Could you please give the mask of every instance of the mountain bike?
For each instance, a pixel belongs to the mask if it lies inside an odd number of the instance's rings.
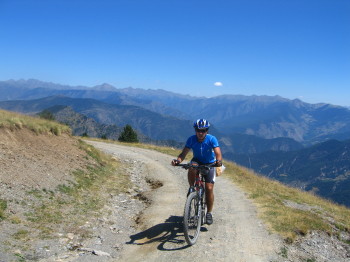
[[[186,169],[194,168],[198,171],[196,176],[194,185],[189,188],[187,199],[185,204],[183,220],[185,238],[188,245],[194,245],[199,237],[200,230],[202,225],[206,223],[205,218],[206,213],[205,190],[205,183],[203,177],[208,170],[216,164],[204,165],[183,164],[179,164],[175,166],[180,166]]]

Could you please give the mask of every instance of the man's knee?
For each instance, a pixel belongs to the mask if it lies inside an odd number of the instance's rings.
[[[212,192],[214,187],[214,184],[210,183],[206,183],[206,189],[208,192]]]
[[[190,185],[193,185],[195,181],[195,179],[196,173],[192,171],[194,170],[189,170],[188,173],[188,183],[189,181]],[[196,171],[195,169],[194,171]]]

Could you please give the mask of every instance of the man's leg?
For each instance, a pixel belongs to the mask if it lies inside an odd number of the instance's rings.
[[[209,226],[210,225],[213,223],[213,218],[211,213],[213,208],[214,200],[214,191],[213,193],[214,184],[210,183],[206,183],[206,201],[207,207],[206,222]]]
[[[214,184],[210,183],[205,183],[206,191],[206,200],[207,208],[207,212],[211,213],[213,208],[214,202]]]
[[[195,182],[195,179],[197,171],[196,169],[190,168],[188,171],[188,181],[190,186],[193,186]]]

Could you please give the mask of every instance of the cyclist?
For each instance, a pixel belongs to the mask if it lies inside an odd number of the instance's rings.
[[[171,164],[175,166],[183,161],[188,153],[192,149],[193,153],[193,157],[191,161],[192,164],[199,164],[199,165],[215,163],[215,166],[222,166],[222,156],[218,141],[216,137],[212,135],[208,134],[208,132],[210,125],[209,121],[202,119],[198,119],[193,125],[196,134],[188,138],[185,146],[182,151],[176,159],[172,160]],[[214,202],[214,192],[213,192],[216,174],[216,170],[213,166],[205,177],[206,200],[207,206],[206,222],[209,225],[213,223],[212,211]],[[188,172],[188,181],[191,187],[194,183],[197,170],[192,168],[190,168]]]

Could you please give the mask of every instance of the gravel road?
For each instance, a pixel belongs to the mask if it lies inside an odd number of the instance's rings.
[[[186,244],[182,229],[182,216],[186,193],[188,189],[186,171],[179,167],[174,167],[170,165],[172,157],[154,151],[99,142],[89,142],[97,148],[110,154],[119,159],[130,163],[137,164],[142,172],[138,172],[138,178],[134,178],[134,182],[143,183],[147,180],[154,189],[143,193],[147,198],[148,205],[139,215],[137,220],[138,226],[129,232],[128,240],[124,243],[119,243],[117,248],[120,252],[116,258],[123,261],[237,261],[281,261],[278,254],[282,245],[280,239],[276,236],[268,233],[262,223],[257,217],[256,210],[254,206],[240,189],[223,176],[217,178],[215,186],[215,203],[213,212],[214,224],[203,226],[199,239],[195,245],[190,247]]]

